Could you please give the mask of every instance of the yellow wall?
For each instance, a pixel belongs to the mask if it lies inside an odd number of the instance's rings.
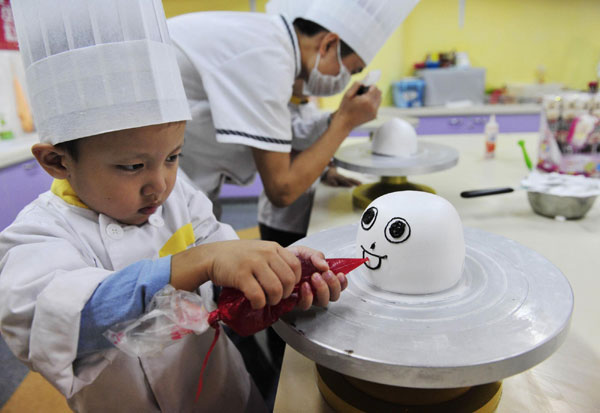
[[[596,68],[600,58],[600,0],[466,0],[464,28],[458,28],[458,0],[422,0],[403,25],[404,33],[404,74],[408,75],[414,62],[423,60],[426,53],[454,50],[467,51],[472,65],[487,68],[486,81],[488,87],[499,87],[509,82],[535,83],[535,71],[540,64],[546,67],[546,82],[558,82],[572,88],[585,89],[589,81],[596,80]]]
[[[570,88],[585,89],[588,82],[597,78],[596,70],[600,57],[600,0],[466,0],[465,23],[463,29],[458,26],[458,0],[421,0],[403,24],[390,38],[367,69],[382,69],[382,77],[378,84],[383,92],[383,105],[392,105],[390,83],[411,74],[413,63],[423,60],[426,54],[454,50],[467,52],[472,65],[487,68],[486,87],[499,87],[512,82],[534,83],[537,66],[543,65],[546,69],[546,82],[559,82]],[[228,10],[249,11],[249,0],[162,0],[168,17],[187,12],[203,10]],[[337,109],[341,96],[321,99],[323,108]],[[257,0],[257,11],[264,11],[265,0]],[[359,81],[365,74],[359,74],[354,77]]]
[[[243,11],[250,11],[250,0],[162,0],[164,10],[167,17],[172,17],[176,15],[197,11],[218,10]],[[264,12],[267,0],[256,0],[256,10]]]

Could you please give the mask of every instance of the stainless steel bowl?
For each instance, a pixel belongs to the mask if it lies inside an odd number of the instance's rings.
[[[595,195],[586,197],[564,196],[554,195],[538,192],[527,191],[527,194],[529,202],[534,212],[540,215],[552,218],[559,216],[569,219],[578,219],[583,217],[591,208],[597,196]]]

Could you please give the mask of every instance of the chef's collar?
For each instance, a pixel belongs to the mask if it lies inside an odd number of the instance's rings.
[[[54,179],[51,186],[51,192],[69,204],[82,208],[89,209],[89,207],[82,202],[77,195],[71,186],[67,179]]]
[[[280,15],[287,32],[288,32],[292,45],[294,55],[295,59],[295,78],[299,78],[301,67],[301,61],[300,50],[297,35],[293,25],[284,15]]]

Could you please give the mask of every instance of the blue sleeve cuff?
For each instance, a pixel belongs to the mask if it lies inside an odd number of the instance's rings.
[[[119,323],[137,318],[144,313],[154,295],[169,283],[171,274],[171,255],[155,260],[142,260],[112,274],[100,283],[86,304],[81,313],[78,347],[78,357],[86,354],[105,349],[111,346],[110,342],[104,338],[103,333],[111,327]]]
[[[171,272],[171,255],[154,260],[148,282],[146,285],[146,291],[144,295],[144,308],[143,313],[156,293],[163,288],[170,282]]]

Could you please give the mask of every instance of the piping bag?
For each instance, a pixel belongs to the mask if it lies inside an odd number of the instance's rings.
[[[202,390],[202,380],[204,371],[211,353],[218,339],[220,332],[219,320],[223,322],[241,336],[247,336],[258,332],[272,325],[283,315],[291,311],[298,303],[300,286],[305,282],[309,282],[311,277],[315,272],[319,272],[314,266],[310,260],[301,259],[301,280],[295,286],[291,295],[272,306],[266,306],[260,309],[252,309],[250,301],[246,299],[241,291],[231,288],[223,288],[218,299],[217,309],[209,313],[208,323],[216,330],[213,341],[205,357],[202,367],[196,397],[196,401]],[[345,275],[366,262],[368,258],[335,258],[326,260],[330,269],[334,274],[342,273]]]

